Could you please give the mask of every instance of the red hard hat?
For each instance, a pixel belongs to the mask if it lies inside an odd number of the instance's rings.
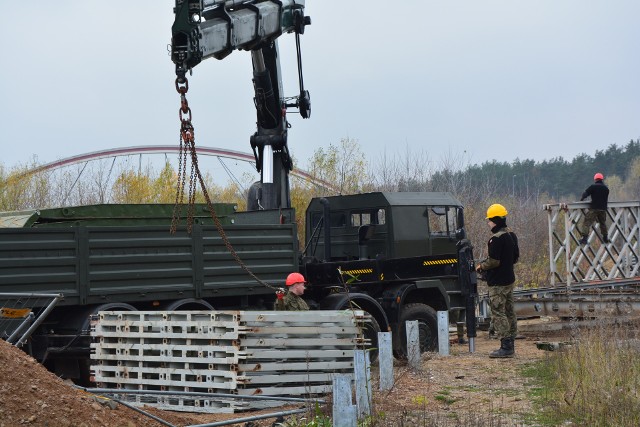
[[[291,286],[298,283],[306,283],[306,281],[303,275],[299,273],[295,272],[289,274],[286,279],[286,286]]]
[[[599,180],[603,180],[604,178],[603,174],[598,172],[594,176],[594,181]]]

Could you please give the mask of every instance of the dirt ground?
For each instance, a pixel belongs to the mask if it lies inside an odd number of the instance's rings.
[[[376,366],[372,368],[373,386],[373,408],[378,425],[400,426],[427,425],[450,426],[471,423],[476,426],[487,425],[495,426],[524,425],[523,416],[534,411],[526,389],[531,386],[520,375],[520,367],[547,356],[547,352],[536,348],[535,341],[563,341],[563,332],[553,332],[544,327],[544,319],[538,319],[530,330],[526,321],[520,323],[524,339],[516,340],[516,357],[512,359],[490,359],[486,355],[499,346],[499,341],[489,338],[486,332],[480,331],[475,341],[476,352],[470,354],[468,344],[457,344],[453,334],[450,355],[424,354],[420,370],[411,370],[402,362],[397,361],[394,367],[395,385],[391,391],[383,392],[378,390]],[[21,426],[101,426],[156,427],[162,424],[119,404],[114,410],[101,403],[105,401],[72,387],[55,376],[23,352],[0,340],[0,427]],[[284,410],[301,408],[297,405],[269,410],[239,414],[199,414],[164,411],[144,407],[145,410],[176,426],[187,426]],[[274,418],[248,423],[237,423],[232,425],[257,427],[273,426]],[[303,418],[303,414],[287,417],[289,421]],[[322,409],[330,415],[331,407]]]

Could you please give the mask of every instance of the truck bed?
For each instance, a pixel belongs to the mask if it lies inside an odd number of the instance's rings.
[[[181,228],[172,236],[166,226],[77,226],[65,228],[0,228],[0,292],[53,293],[65,294],[61,305],[82,305],[118,301],[154,301],[274,293],[271,289],[260,285],[245,272],[232,257],[215,227],[195,224],[191,235]],[[253,273],[269,284],[281,286],[284,277],[291,271],[298,271],[296,224],[234,224],[225,226],[225,232],[236,252]]]

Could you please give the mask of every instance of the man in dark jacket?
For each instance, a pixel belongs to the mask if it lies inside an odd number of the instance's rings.
[[[591,198],[590,208],[586,211],[582,226],[578,225],[578,231],[581,235],[580,244],[587,244],[591,227],[595,221],[597,221],[602,235],[602,239],[604,243],[609,243],[607,226],[606,225],[606,215],[608,203],[609,189],[603,182],[604,178],[603,173],[596,173],[594,176],[594,184],[590,185],[584,192],[580,200],[582,201],[589,197]]]
[[[493,204],[488,209],[486,218],[493,234],[488,243],[488,257],[475,268],[480,273],[485,273],[488,286],[492,321],[496,334],[501,341],[501,348],[488,355],[493,358],[502,358],[513,357],[515,353],[514,346],[514,340],[517,334],[517,320],[514,308],[513,293],[515,282],[514,264],[518,261],[519,255],[518,240],[516,234],[509,230],[506,224],[506,217],[508,213],[505,207],[499,204]]]

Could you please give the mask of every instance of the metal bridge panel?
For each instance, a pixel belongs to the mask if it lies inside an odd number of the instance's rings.
[[[580,236],[577,225],[584,220],[584,212],[589,206],[589,202],[582,202],[566,204],[552,204],[543,206],[548,213],[550,273],[552,286],[568,286],[573,283],[636,277],[639,271],[638,258],[639,254],[640,228],[638,222],[640,215],[640,201],[610,202],[607,214],[607,225],[610,244],[602,242],[600,230],[594,225],[590,231],[587,245],[579,245]]]
[[[318,311],[312,316],[307,312],[188,311],[174,312],[151,312],[103,311],[92,322],[92,369],[96,383],[101,387],[112,389],[114,394],[131,390],[143,392],[164,391],[168,395],[158,396],[126,395],[122,397],[135,405],[147,405],[171,410],[209,413],[226,412],[282,405],[276,401],[246,401],[241,395],[280,396],[304,396],[330,391],[333,378],[336,373],[349,374],[353,373],[353,355],[356,348],[364,343],[361,329],[370,317],[361,311]],[[212,393],[234,393],[238,398],[186,397],[181,392]]]

